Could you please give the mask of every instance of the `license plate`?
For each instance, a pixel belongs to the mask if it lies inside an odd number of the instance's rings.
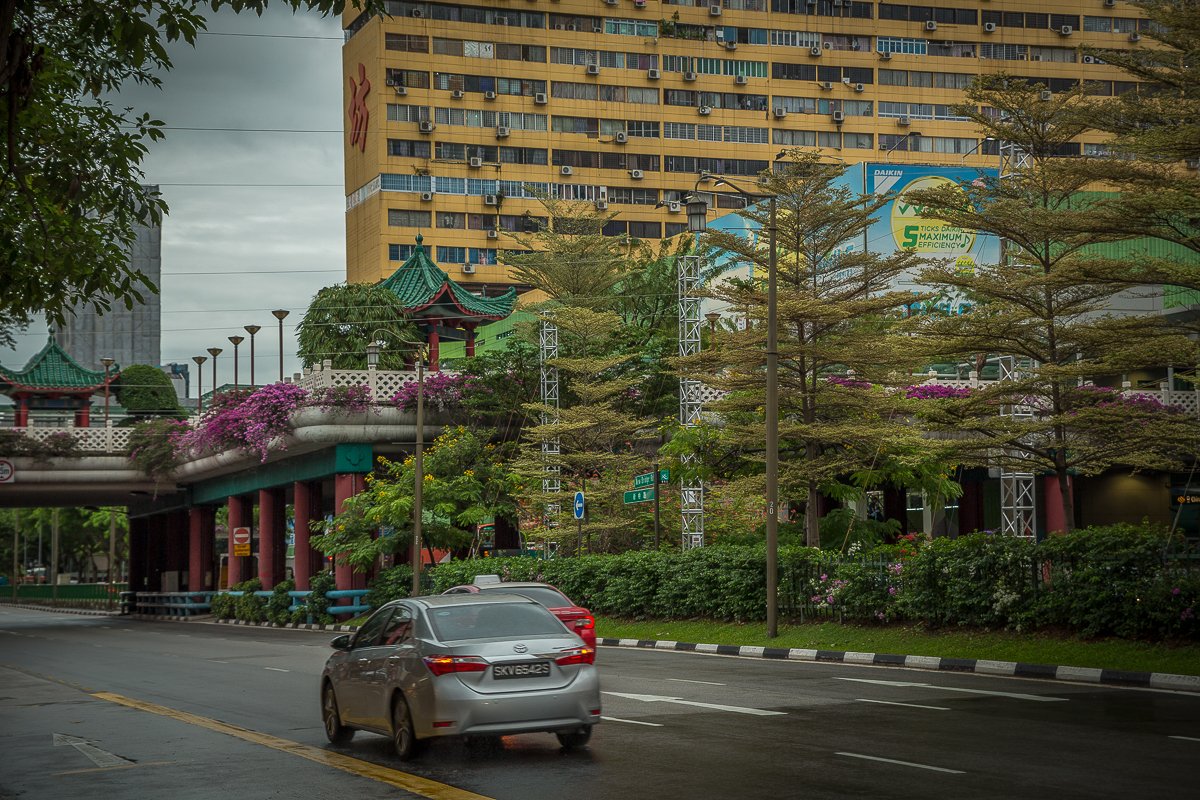
[[[493,678],[498,679],[506,679],[544,677],[550,675],[550,661],[536,661],[493,665]]]

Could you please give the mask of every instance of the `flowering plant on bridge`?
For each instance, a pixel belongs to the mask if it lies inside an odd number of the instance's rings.
[[[308,396],[306,391],[292,384],[277,383],[265,386],[252,393],[222,393],[215,402],[198,427],[178,438],[180,446],[197,453],[219,450],[244,450],[258,454],[264,463],[267,459],[271,443],[284,436],[292,430],[290,415],[305,404]]]
[[[372,408],[372,396],[369,386],[361,383],[347,386],[332,386],[316,393],[309,398],[309,404],[320,408],[321,412],[328,413],[334,411],[340,411],[353,414],[362,413]]]
[[[442,372],[435,372],[426,375],[424,379],[424,401],[426,409],[442,411],[458,406],[462,401],[467,380],[466,376]],[[391,399],[391,404],[403,410],[416,410],[418,383],[412,382],[404,385]]]
[[[930,399],[957,399],[971,396],[971,389],[967,387],[956,387],[927,383],[908,387],[905,391],[905,397],[909,399],[925,400]]]
[[[156,479],[166,478],[182,461],[181,441],[191,430],[187,422],[169,418],[158,418],[139,423],[131,430],[129,444],[130,449],[129,457],[134,466],[142,472]]]

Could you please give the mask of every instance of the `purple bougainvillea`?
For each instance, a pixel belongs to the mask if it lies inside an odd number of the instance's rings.
[[[460,404],[467,382],[466,376],[440,372],[426,374],[424,381],[424,401],[427,409],[444,410]],[[416,410],[418,386],[415,381],[404,385],[391,399],[392,405],[404,410]]]
[[[846,388],[861,389],[867,389],[871,388],[872,384],[868,382],[855,379],[849,376],[831,375],[825,378],[828,383]]]
[[[178,440],[181,446],[198,453],[215,450],[241,449],[258,454],[263,462],[268,458],[270,442],[292,431],[290,416],[298,408],[305,405],[308,396],[306,391],[292,384],[276,383],[261,388],[251,394],[242,393],[238,399],[220,396],[196,428],[180,436]]]
[[[364,384],[356,384],[351,386],[329,387],[315,394],[309,398],[309,405],[320,407],[321,411],[326,413],[337,410],[352,413],[362,413],[372,408],[372,400],[370,388]]]
[[[904,396],[909,399],[947,399],[962,398],[970,396],[972,390],[968,387],[954,387],[927,383],[908,387]]]

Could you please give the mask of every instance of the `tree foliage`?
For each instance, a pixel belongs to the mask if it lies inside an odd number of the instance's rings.
[[[170,379],[162,370],[150,365],[132,365],[122,369],[115,386],[116,396],[123,407],[133,415],[139,417],[166,416],[179,416],[183,415],[174,386]]]
[[[380,343],[379,369],[402,370],[413,359],[415,343],[422,341],[416,329],[407,319],[404,306],[395,294],[382,286],[366,284],[339,284],[318,290],[297,329],[298,353],[306,367],[320,366],[324,360],[330,360],[334,369],[365,369],[367,365],[367,346],[374,342]]]

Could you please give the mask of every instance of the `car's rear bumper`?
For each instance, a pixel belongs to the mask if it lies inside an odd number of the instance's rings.
[[[422,738],[471,734],[501,735],[532,732],[569,730],[599,722],[600,696],[597,671],[590,668],[568,686],[560,689],[535,692],[485,695],[477,693],[463,685],[446,681],[440,685],[431,705],[432,715],[429,719],[414,719],[417,735]],[[434,727],[435,722],[452,724]]]

